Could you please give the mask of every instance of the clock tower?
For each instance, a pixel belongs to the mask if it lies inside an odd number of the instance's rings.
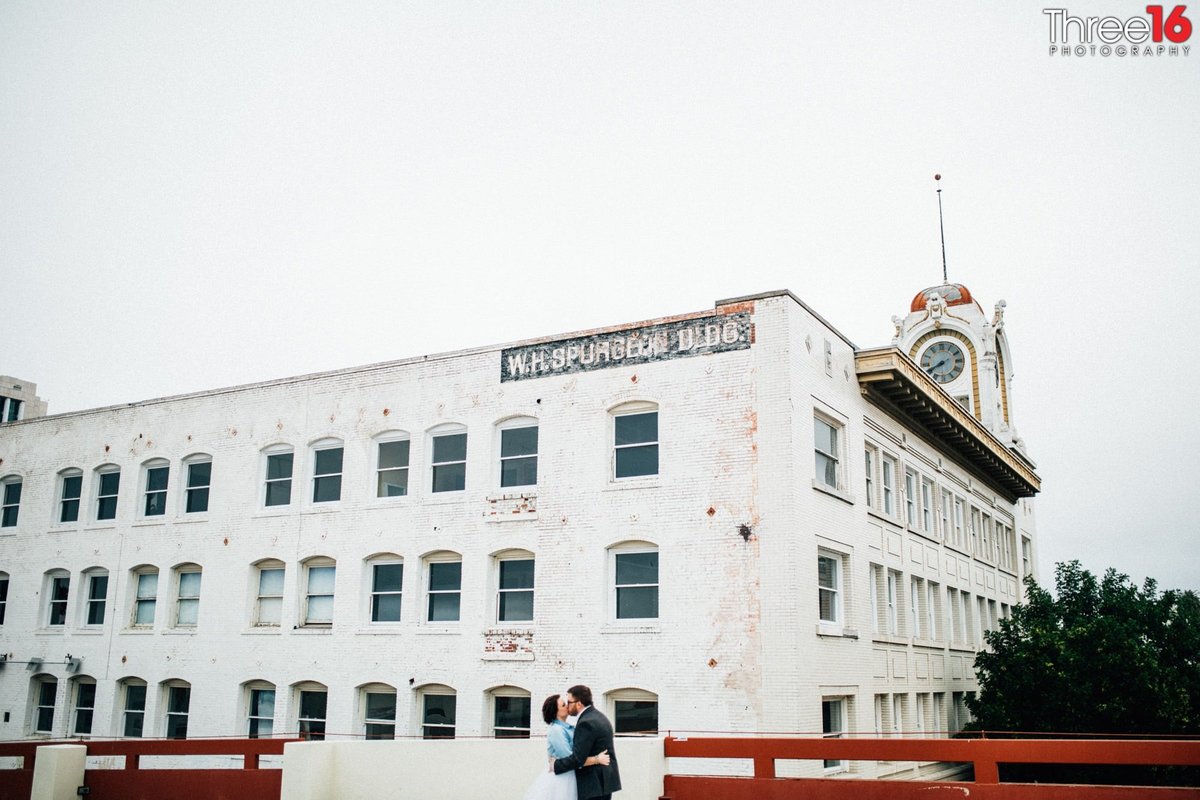
[[[1005,300],[998,300],[990,318],[965,285],[946,283],[921,290],[913,299],[907,317],[892,317],[896,328],[892,343],[914,361],[957,402],[965,408],[1002,442],[1027,456],[1024,445],[1013,422],[1012,361],[1004,328]]]

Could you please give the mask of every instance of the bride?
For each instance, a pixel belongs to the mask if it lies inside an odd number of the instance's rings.
[[[557,775],[553,771],[553,760],[571,755],[573,749],[574,727],[567,723],[568,714],[566,702],[557,693],[545,699],[542,708],[543,719],[550,726],[547,736],[549,767],[540,773],[525,795],[525,800],[577,800],[576,776],[573,770]],[[603,751],[598,755],[588,757],[583,766],[609,765],[608,751]]]

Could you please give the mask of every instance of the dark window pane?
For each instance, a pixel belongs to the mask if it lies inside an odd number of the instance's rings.
[[[658,729],[658,705],[656,701],[638,701],[616,700],[614,706],[614,729],[616,733],[656,733]]]
[[[168,702],[168,713],[188,713],[190,702],[190,688],[186,687],[171,687],[169,691]]]
[[[534,585],[534,559],[524,559],[522,560],[506,560],[500,562],[500,589],[532,589]]]
[[[15,506],[4,507],[0,517],[0,527],[14,527],[17,523],[19,509]]]
[[[517,592],[504,592],[500,593],[499,610],[499,620],[507,622],[514,621],[528,621],[533,620],[534,593],[530,591],[519,591]]]
[[[639,584],[658,584],[658,552],[647,552],[645,553],[628,553],[616,555],[616,584],[620,585]]]
[[[434,562],[430,564],[430,590],[459,590],[461,586],[461,562]]]
[[[537,456],[505,459],[501,463],[501,487],[516,486],[531,486],[537,484]]]
[[[186,739],[187,735],[188,717],[186,713],[182,714],[175,714],[169,713],[167,716],[167,723],[166,738],[171,739]]]
[[[63,490],[62,495],[64,500],[71,499],[77,499],[81,496],[82,476],[69,476],[63,478]]]
[[[397,592],[402,590],[403,576],[403,564],[383,564],[374,566],[373,579],[373,590],[377,592]]]
[[[265,506],[287,505],[290,503],[291,483],[290,479],[267,484]]]
[[[5,506],[19,503],[22,493],[22,482],[16,482],[5,484],[4,501]]]
[[[460,617],[460,595],[457,591],[452,593],[429,594],[429,621],[433,622],[442,621],[458,621]]]
[[[300,694],[300,702],[299,717],[310,719],[319,719],[324,720],[326,716],[327,702],[327,693],[323,691],[302,691]]]
[[[538,445],[538,426],[532,426],[523,428],[507,429],[501,431],[501,458],[516,456],[536,455]]]
[[[125,706],[126,710],[135,711],[143,711],[145,706],[146,689],[146,685],[131,685],[126,688],[126,702]]]
[[[398,497],[407,495],[408,473],[407,467],[380,471],[378,475],[377,492],[377,497]]]
[[[622,478],[658,474],[658,445],[642,445],[644,446],[628,447],[616,450],[616,464],[615,477]]]
[[[646,413],[625,415],[614,417],[615,442],[617,446],[658,441],[658,412],[648,412]]]
[[[143,728],[144,714],[140,712],[130,712],[125,714],[125,722],[123,735],[127,737],[141,737],[143,734]]]
[[[524,697],[513,697],[497,696],[495,700],[495,713],[494,728],[523,728],[528,729],[530,725],[530,698]]]
[[[467,438],[466,433],[437,436],[433,437],[433,463],[441,463],[466,460]]]
[[[200,463],[190,464],[188,470],[188,487],[190,488],[210,486],[211,481],[212,462],[204,462]]]
[[[160,467],[147,470],[147,491],[150,492],[166,490],[168,481],[169,471],[169,467]]]
[[[74,733],[78,735],[86,735],[92,733],[93,711],[91,708],[79,708],[76,712],[76,720]]]
[[[433,492],[459,491],[465,489],[465,463],[453,464],[433,467]]]
[[[321,475],[339,474],[342,472],[343,456],[343,448],[339,447],[315,451],[315,461],[314,474]]]
[[[267,459],[267,480],[273,480],[292,478],[294,453],[286,453],[281,454],[269,455]]]
[[[77,499],[66,499],[62,503],[60,522],[76,522],[78,518],[80,501]]]
[[[313,502],[330,502],[340,500],[340,493],[342,477],[339,475],[324,477],[318,477],[314,479],[314,489]]]
[[[637,587],[635,588],[617,588],[617,618],[622,619],[658,618],[658,587]]]
[[[120,472],[109,472],[100,474],[99,489],[99,495],[114,495],[119,492]]]
[[[193,513],[204,512],[208,510],[209,488],[193,488],[187,490],[186,513]]]
[[[117,503],[117,498],[115,497],[103,497],[99,499],[98,505],[97,518],[100,520],[114,519],[116,515]]]
[[[372,599],[372,621],[379,622],[394,622],[400,620],[402,600],[401,595],[397,594],[376,595]]]
[[[379,469],[385,469],[407,467],[409,462],[410,443],[407,439],[403,441],[385,442],[379,444]]]
[[[424,695],[424,714],[423,723],[427,725],[456,725],[456,695]]]
[[[387,693],[368,693],[366,697],[366,711],[365,718],[373,720],[394,720],[396,709],[396,695]]]
[[[395,738],[395,726],[386,724],[365,724],[365,740],[391,740]]]

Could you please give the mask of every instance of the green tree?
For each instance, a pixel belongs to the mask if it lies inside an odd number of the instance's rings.
[[[1014,608],[1011,617],[985,636],[991,651],[978,654],[975,665],[981,691],[967,702],[975,720],[971,727],[982,730],[1057,733],[1148,734],[1200,734],[1200,599],[1193,591],[1159,591],[1150,578],[1140,588],[1111,568],[1099,581],[1076,561],[1056,565],[1056,597],[1026,578],[1027,602]]]

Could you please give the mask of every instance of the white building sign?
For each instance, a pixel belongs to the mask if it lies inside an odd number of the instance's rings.
[[[501,354],[501,382],[505,382],[667,360],[704,354],[749,349],[752,343],[752,328],[749,312],[709,316],[504,349]]]

